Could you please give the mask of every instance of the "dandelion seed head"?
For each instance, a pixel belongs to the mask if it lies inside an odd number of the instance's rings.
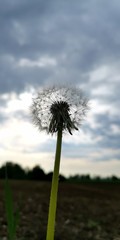
[[[50,88],[46,88],[37,93],[37,97],[33,99],[33,103],[31,107],[31,110],[33,122],[40,130],[45,130],[49,133],[54,133],[58,131],[58,130],[62,130],[63,132],[67,131],[71,134],[72,134],[72,130],[78,130],[78,129],[81,125],[82,120],[83,120],[86,113],[89,108],[88,103],[88,99],[84,96],[82,91],[78,88],[57,87],[54,87]]]

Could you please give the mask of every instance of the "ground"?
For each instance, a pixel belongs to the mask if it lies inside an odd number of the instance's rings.
[[[55,233],[55,240],[120,240],[120,184],[110,183],[73,183],[68,183],[64,182],[59,184],[59,188],[57,210]],[[18,207],[20,212],[20,219],[19,226],[17,230],[17,239],[26,240],[45,240],[46,236],[47,219],[48,215],[48,209],[50,190],[51,183],[45,182],[19,181],[10,181],[11,188],[13,193],[14,201],[15,208]],[[0,181],[0,235],[1,239],[5,239],[6,233],[6,223],[4,201],[3,181]]]

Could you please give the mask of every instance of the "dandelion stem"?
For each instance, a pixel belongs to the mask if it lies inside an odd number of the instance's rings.
[[[61,153],[62,137],[62,130],[58,130],[57,137],[56,153],[55,158],[54,170],[52,180],[51,192],[49,208],[48,221],[47,231],[47,235],[46,240],[54,240],[55,223],[56,210],[57,200],[58,184],[59,175],[60,159]]]

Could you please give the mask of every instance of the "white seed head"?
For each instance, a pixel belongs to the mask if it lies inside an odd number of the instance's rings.
[[[51,88],[47,88],[42,90],[38,93],[36,98],[33,99],[33,103],[31,107],[32,118],[35,125],[41,130],[45,130],[49,133],[54,133],[58,131],[59,130],[66,131],[66,130],[71,134],[72,134],[72,130],[78,130],[78,129],[81,124],[81,122],[86,114],[86,113],[89,108],[88,104],[88,100],[87,98],[83,96],[83,94],[81,90],[77,88],[57,87],[53,87]]]

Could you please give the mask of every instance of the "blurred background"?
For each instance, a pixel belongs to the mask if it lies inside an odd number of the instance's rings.
[[[120,2],[116,0],[111,2],[107,0],[96,1],[94,0],[58,1],[54,0],[48,1],[28,0],[0,1],[0,27],[1,31],[0,42],[0,166],[2,166],[6,161],[19,164],[23,167],[33,168],[37,164],[47,173],[53,170],[56,136],[47,135],[46,133],[40,132],[32,124],[29,108],[37,90],[49,85],[63,83],[81,88],[90,100],[90,105],[91,109],[88,114],[79,131],[74,132],[73,136],[65,133],[63,140],[61,166],[61,173],[66,176],[77,174],[90,174],[92,177],[98,175],[104,177],[115,175],[120,178],[120,113],[119,109],[120,101],[119,95],[120,77],[120,30],[119,26],[120,18]]]

